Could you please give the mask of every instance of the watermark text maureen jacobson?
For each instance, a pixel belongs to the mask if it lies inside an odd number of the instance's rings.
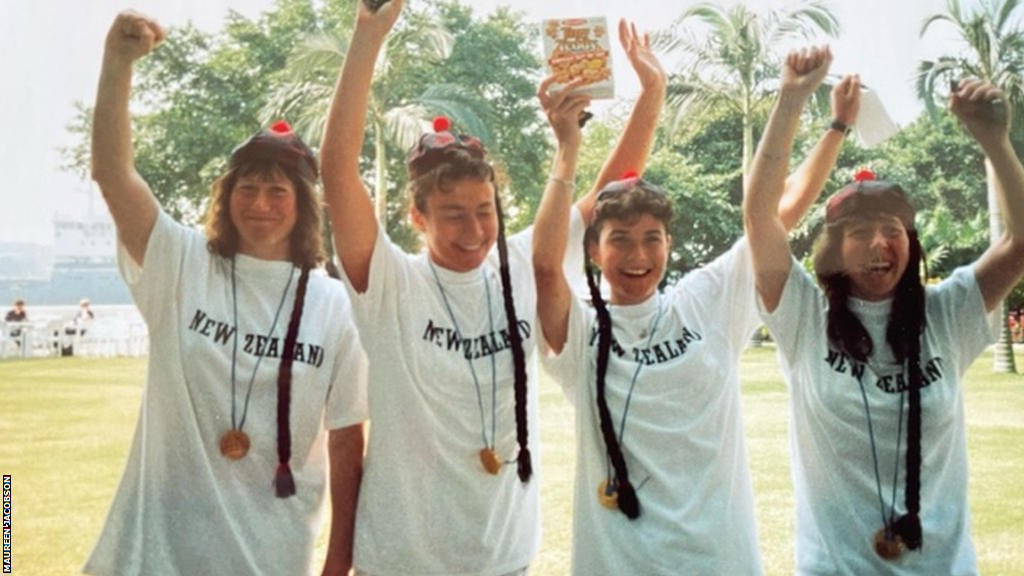
[[[11,519],[12,505],[12,475],[3,475],[2,481],[3,501],[3,573],[12,573],[12,523]]]

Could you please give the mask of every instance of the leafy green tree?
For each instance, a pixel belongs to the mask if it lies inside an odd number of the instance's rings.
[[[383,223],[387,223],[389,187],[388,172],[388,146],[404,151],[414,144],[433,115],[444,114],[474,133],[486,136],[485,127],[486,105],[468,90],[455,85],[423,82],[422,73],[423,66],[446,61],[451,52],[455,37],[426,13],[407,10],[393,32],[389,35],[378,60],[370,96],[367,142],[372,146],[373,170],[372,178],[377,218]],[[265,119],[288,111],[295,118],[298,127],[310,142],[319,142],[332,92],[348,47],[348,28],[313,33],[296,45],[282,78],[283,82],[273,94],[264,113]]]
[[[956,267],[976,260],[988,245],[987,219],[977,208],[985,202],[986,185],[984,173],[984,155],[951,113],[943,112],[932,119],[925,114],[904,128],[878,150],[870,165],[880,177],[900,183],[910,196],[918,212],[917,224],[922,243],[928,255],[929,274],[934,277],[946,277]]]
[[[974,77],[993,83],[1007,95],[1007,105],[1012,111],[1011,117],[1015,119],[1010,133],[1019,141],[1024,133],[1020,119],[1024,108],[1024,31],[1019,27],[1018,10],[1021,0],[982,0],[980,5],[965,11],[958,0],[948,0],[945,12],[929,16],[920,28],[922,37],[932,25],[943,23],[954,27],[966,47],[961,54],[919,62],[916,84],[918,96],[934,114],[936,99],[949,93],[950,81],[958,81],[964,77]],[[986,161],[984,166],[988,187],[987,202],[989,210],[991,241],[995,241],[1002,236],[1002,218],[995,191],[991,164]],[[1003,302],[1003,329],[994,362],[995,369],[1010,372],[1016,372],[1013,350],[1007,328],[1007,306]]]
[[[285,65],[296,40],[317,28],[317,16],[308,0],[279,0],[275,7],[254,20],[230,12],[222,30],[215,33],[203,32],[190,25],[169,28],[166,40],[136,67],[133,94],[133,133],[136,149],[136,165],[167,211],[182,222],[195,223],[200,219],[211,182],[220,174],[233,147],[264,124],[260,115],[267,98],[267,84]],[[79,115],[69,128],[79,136],[79,143],[65,151],[65,166],[84,175],[88,173],[89,125],[92,113],[90,106],[79,105]]]
[[[834,16],[819,0],[805,0],[788,8],[771,10],[763,14],[752,11],[747,5],[740,3],[725,7],[709,2],[702,2],[687,9],[677,18],[673,27],[659,35],[658,44],[671,53],[682,52],[683,61],[678,71],[670,80],[666,106],[672,126],[677,128],[695,117],[705,116],[711,111],[725,109],[737,115],[741,122],[741,174],[746,178],[753,155],[755,123],[757,118],[765,116],[773,98],[773,87],[779,75],[782,56],[775,48],[789,39],[809,39],[819,35],[836,36],[841,28]],[[686,27],[694,21],[704,25],[705,30],[700,34]]]
[[[533,93],[540,64],[530,47],[535,44],[535,32],[523,22],[523,15],[501,8],[483,18],[474,18],[471,9],[455,0],[443,0],[422,5],[417,11],[407,7],[380,55],[371,91],[365,153],[367,180],[373,184],[378,218],[385,220],[392,239],[408,245],[415,239],[404,218],[405,153],[428,127],[430,118],[441,113],[452,119],[454,128],[480,137],[502,170],[503,180],[516,194],[503,194],[510,217],[509,228],[515,229],[532,219],[536,196],[543,187],[543,167],[551,150]],[[265,117],[288,110],[311,142],[319,141],[330,95],[347,48],[347,27],[344,32],[332,31],[316,33],[302,41],[291,56],[284,81],[271,99]]]

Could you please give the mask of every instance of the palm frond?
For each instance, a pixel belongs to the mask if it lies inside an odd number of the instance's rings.
[[[387,139],[398,145],[401,149],[406,150],[410,148],[415,144],[426,129],[425,125],[430,114],[426,107],[419,103],[410,103],[405,105],[391,108],[385,112],[381,117]]]
[[[348,49],[348,37],[330,33],[314,33],[304,38],[293,50],[289,58],[285,72],[290,78],[297,79],[307,78],[312,74],[321,71],[330,71],[333,75],[341,66]]]
[[[963,76],[967,63],[961,59],[947,56],[943,56],[934,61],[921,61],[918,65],[914,81],[916,94],[925,106],[926,110],[931,118],[935,119],[939,109],[938,103],[940,98],[944,100],[948,96],[950,83],[957,80]]]
[[[444,114],[454,121],[456,126],[477,137],[487,144],[493,145],[490,129],[492,112],[487,102],[483,100],[470,90],[454,84],[435,84],[428,87],[415,101],[435,114]]]

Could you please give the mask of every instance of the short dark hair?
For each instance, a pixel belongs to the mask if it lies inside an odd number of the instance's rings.
[[[670,198],[661,188],[640,178],[630,178],[609,183],[596,196],[592,219],[586,231],[586,241],[597,241],[602,227],[605,222],[612,219],[633,222],[644,214],[649,214],[663,223],[667,231],[673,216],[673,208]]]
[[[489,183],[496,189],[496,176],[494,167],[483,157],[475,155],[460,147],[452,146],[436,152],[436,161],[427,169],[423,171],[414,170],[410,165],[409,174],[410,178],[407,187],[408,200],[422,213],[426,213],[426,198],[434,192],[450,192],[457,181],[469,179]]]

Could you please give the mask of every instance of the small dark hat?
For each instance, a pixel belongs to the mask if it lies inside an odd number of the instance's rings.
[[[425,174],[442,162],[445,152],[453,148],[462,149],[476,159],[483,159],[486,153],[483,143],[476,137],[463,134],[453,134],[450,130],[450,120],[444,116],[436,116],[433,120],[433,132],[429,132],[422,135],[417,143],[409,151],[406,159],[408,172],[410,179],[414,179]]]
[[[666,193],[658,186],[642,178],[640,174],[635,170],[630,169],[625,171],[619,179],[608,183],[597,193],[596,198],[597,202],[614,197],[619,194],[635,188],[639,188],[647,192],[666,197]]]
[[[235,168],[242,164],[258,164],[264,162],[276,162],[295,169],[304,177],[314,181],[318,178],[318,170],[316,158],[312,150],[293,132],[287,121],[279,120],[266,129],[258,131],[233,150],[229,159],[229,169]]]
[[[874,173],[863,168],[854,175],[854,182],[843,187],[826,201],[825,222],[829,224],[852,218],[865,218],[885,214],[896,216],[908,230],[914,228],[915,211],[909,202],[905,191],[897,184],[887,181],[874,179]]]

